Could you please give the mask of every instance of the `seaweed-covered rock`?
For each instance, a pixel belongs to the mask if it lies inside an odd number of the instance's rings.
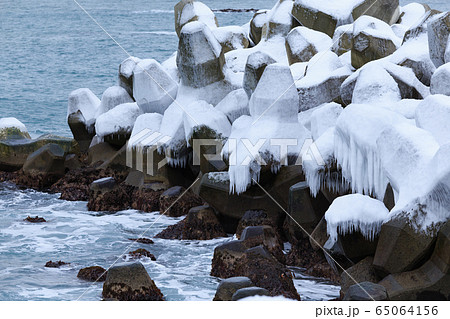
[[[236,230],[236,238],[240,239],[242,232],[246,227],[251,226],[260,226],[267,225],[272,227],[277,231],[278,227],[275,220],[272,219],[266,211],[262,210],[250,210],[245,212],[243,216],[240,220]]]
[[[201,206],[202,200],[196,195],[190,191],[186,191],[183,187],[179,186],[175,186],[170,188],[161,194],[160,199],[160,211],[168,216],[175,217],[179,217],[188,214],[190,209],[197,206]]]
[[[33,217],[28,216],[23,220],[31,223],[42,223],[47,221],[42,217],[37,216]]]
[[[42,187],[47,187],[54,183],[65,174],[64,159],[64,151],[58,144],[47,144],[28,156],[27,160],[24,164],[23,169],[24,174],[31,179],[36,179],[36,181],[31,183],[31,185],[38,185]]]
[[[145,257],[151,259],[152,261],[156,261],[156,257],[151,253],[147,250],[142,248],[137,249],[137,250],[129,252],[128,255],[133,259],[139,259]]]
[[[0,118],[0,142],[1,140],[22,139],[29,139],[31,138],[29,134],[25,125],[21,122],[15,118]]]
[[[236,291],[242,288],[252,287],[254,284],[249,278],[245,277],[231,277],[221,281],[217,288],[215,296],[213,301],[231,301],[233,296]]]
[[[107,270],[99,266],[90,266],[92,267],[87,267],[79,270],[79,271],[77,275],[78,278],[83,280],[97,282],[102,282],[106,280]]]
[[[282,263],[285,263],[285,257],[283,251],[282,241],[280,239],[278,235],[272,227],[267,225],[261,226],[249,226],[244,229],[241,236],[241,241],[249,248],[255,247],[261,245],[271,253],[276,259]]]
[[[152,279],[149,276],[143,265],[139,262],[127,263],[118,264],[110,268],[107,275],[106,280],[103,286],[103,290],[102,294],[104,299],[113,299],[121,301],[160,301],[164,300],[163,295]]]
[[[54,262],[50,260],[50,261],[47,262],[44,267],[51,268],[60,268],[62,266],[70,264],[71,263],[67,263],[60,260],[61,261],[58,261]]]
[[[171,239],[194,240],[208,240],[219,237],[225,237],[226,235],[213,209],[208,206],[199,206],[191,209],[185,219],[174,225],[168,227],[160,233],[155,236],[156,238]]]

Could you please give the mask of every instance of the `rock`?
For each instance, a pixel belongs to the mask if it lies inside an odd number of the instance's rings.
[[[333,41],[332,51],[338,55],[339,56],[343,55],[343,54],[348,52],[351,51],[352,47],[353,35],[353,26],[351,25],[343,25],[336,28],[336,29],[333,36],[332,43]]]
[[[314,1],[296,0],[291,14],[305,27],[325,33],[332,38],[336,28],[342,24],[348,24],[359,18],[362,14],[377,18],[389,24],[395,23],[398,19],[400,14],[399,5],[399,1],[384,0],[380,1],[374,0],[363,0],[349,1],[339,4],[339,10],[334,6],[330,6],[329,1]]]
[[[420,58],[416,58],[410,57],[402,59],[398,64],[398,65],[409,68],[413,71],[419,81],[423,83],[426,86],[430,86],[432,76],[435,70],[435,66],[428,57]]]
[[[293,0],[279,0],[267,15],[267,20],[262,28],[261,35],[261,39],[268,40],[276,36],[279,37],[285,37],[289,32],[296,24],[293,19],[291,14],[293,5]]]
[[[248,48],[249,44],[249,41],[245,32],[243,28],[239,26],[227,26],[225,27],[220,27],[212,30],[214,35],[221,45],[224,53],[234,50]]]
[[[450,38],[449,38],[445,54],[444,58],[445,62],[446,63],[450,63]]]
[[[102,294],[104,299],[113,299],[123,301],[162,301],[164,298],[161,292],[150,277],[144,267],[139,261],[135,263],[126,263],[118,264],[110,268],[107,275],[106,280],[103,286],[103,290]]]
[[[89,200],[87,206],[89,211],[109,211],[113,212],[118,211],[129,209],[132,205],[133,199],[133,187],[120,184],[108,191],[91,191],[89,194]]]
[[[282,295],[288,298],[301,300],[292,282],[292,275],[288,269],[280,263],[262,246],[246,249],[245,245],[240,241],[234,241],[218,246],[214,251],[214,255],[212,263],[211,275],[223,278],[239,276],[246,276],[257,286],[268,290],[271,296]]]
[[[37,217],[33,217],[27,216],[28,217],[23,220],[31,223],[42,223],[47,221],[44,218],[36,216]]]
[[[174,8],[175,16],[175,31],[180,38],[183,26],[191,22],[195,21],[199,21],[203,23],[212,29],[219,26],[216,18],[214,14],[206,5],[201,2],[193,0],[182,0],[176,4]]]
[[[291,65],[298,62],[308,62],[313,56],[322,51],[329,50],[332,46],[332,42],[330,37],[323,33],[309,29],[305,27],[300,26],[295,28],[290,31],[286,38],[286,49],[288,56],[289,64]]]
[[[119,86],[123,87],[132,98],[134,98],[133,95],[133,81],[134,83],[133,75],[137,65],[137,64],[142,60],[136,57],[129,57],[120,63],[118,75],[119,79]]]
[[[431,94],[441,94],[445,95],[450,96],[450,89],[448,85],[448,84],[450,80],[450,63],[446,63],[441,66],[436,70],[431,79]]]
[[[102,96],[101,102],[97,110],[96,115],[97,120],[99,116],[113,109],[117,106],[123,104],[129,103],[133,103],[134,101],[128,93],[123,87],[119,86],[112,86],[105,90]],[[98,131],[97,134],[98,136]]]
[[[357,283],[369,282],[374,283],[378,283],[379,279],[380,279],[377,275],[372,265],[373,257],[369,256],[349,268],[347,268],[345,272],[342,272],[341,277],[340,283],[341,287],[341,297],[342,295],[346,296],[349,288]]]
[[[351,70],[347,66],[343,66],[337,55],[331,51],[327,51],[314,56],[309,62],[306,71],[306,75],[295,83],[299,97],[299,111],[305,111],[326,103],[340,100],[341,86],[344,81],[351,74]]]
[[[156,60],[152,59],[148,59],[144,60],[141,60],[134,69],[133,74],[133,96],[143,113],[158,113],[163,114],[167,108],[176,98],[178,89],[178,85]]]
[[[154,244],[153,240],[152,240],[149,238],[142,237],[142,238],[140,237],[138,238],[128,238],[129,240],[134,241],[141,244]]]
[[[142,114],[142,112],[137,104],[138,103],[126,103],[118,105],[112,109],[102,114],[97,118],[95,126],[97,136],[106,142],[119,148],[126,144],[126,142],[130,137],[135,122],[138,116]]]
[[[275,221],[271,218],[269,216],[266,211],[262,210],[250,210],[245,212],[243,216],[240,220],[236,230],[236,236],[239,240],[241,238],[242,232],[246,227],[251,226],[261,226],[266,225],[271,227],[276,230],[279,228]]]
[[[147,212],[154,212],[160,210],[159,199],[163,190],[155,190],[143,188],[136,190],[133,194],[131,206],[134,210],[135,209]]]
[[[450,225],[448,222],[441,229],[439,233],[434,251],[430,259],[422,266],[415,270],[390,275],[383,279],[379,284],[385,286],[390,300],[412,301],[435,300],[450,300],[450,266]]]
[[[255,90],[260,79],[266,67],[271,64],[276,62],[274,59],[264,52],[260,51],[256,51],[248,56],[247,62],[245,66],[245,69],[243,83],[243,87],[249,98],[250,98]]]
[[[68,105],[68,115],[67,121],[75,140],[78,142],[81,152],[86,152],[95,134],[95,127],[96,115],[99,110],[99,107],[101,103],[97,96],[90,90],[86,88],[82,88],[71,92],[69,96]]]
[[[238,118],[243,115],[250,115],[248,105],[249,99],[244,89],[239,89],[231,92],[222,100],[217,104],[215,108],[225,114],[230,122],[231,124]]]
[[[72,139],[50,135],[43,135],[36,139],[26,139],[0,140],[0,170],[5,171],[17,171],[22,167],[30,154],[36,151],[45,145],[51,143],[59,145],[63,149],[65,154],[72,153],[76,155],[79,151],[78,143]]]
[[[285,257],[283,251],[283,247],[282,242],[273,227],[266,225],[261,226],[249,226],[244,229],[241,236],[241,240],[247,248],[255,247],[261,245],[266,249],[281,263],[285,263]]]
[[[434,16],[441,13],[440,11],[434,10],[429,10],[412,26],[406,31],[404,36],[403,39],[403,43],[404,43],[412,39],[416,39],[417,38],[424,34],[427,34],[427,25],[430,20],[432,20]],[[427,36],[427,40],[428,42],[428,38]]]
[[[223,67],[225,63],[222,47],[214,36],[209,28],[202,23],[198,22],[192,22],[181,29],[177,58],[177,64],[182,82],[184,85],[196,88],[200,88],[224,79]]]
[[[131,170],[130,169],[130,168],[127,164],[126,157],[127,159],[127,145],[125,144],[118,150],[112,155],[112,157],[103,162],[99,167],[101,169],[110,169],[126,173]]]
[[[254,296],[270,296],[270,292],[266,289],[258,287],[247,287],[245,288],[241,288],[236,291],[233,295],[231,300],[233,301],[237,301],[244,298]]]
[[[351,52],[351,56],[352,66],[357,69],[371,61],[383,58],[395,52],[400,44],[400,40],[396,36],[388,25],[379,20],[366,16],[362,16],[354,23],[353,36],[353,44]]]
[[[54,261],[48,261],[45,265],[45,267],[50,268],[60,268],[61,266],[70,264],[71,263],[67,263],[62,261],[52,262]]]
[[[206,173],[202,178],[200,185],[199,195],[202,199],[210,204],[219,213],[219,218],[227,233],[235,233],[238,222],[243,217],[244,213],[250,210],[263,210],[267,212],[269,218],[273,219],[276,224],[281,224],[284,213],[280,208],[259,186],[255,185],[249,188],[246,192],[239,194],[230,194],[230,184],[228,172]],[[288,197],[288,190],[290,186],[305,179],[298,167],[292,166],[287,166],[281,168],[277,175],[267,174],[265,177],[263,173],[260,179],[260,185],[283,207],[287,207]]]
[[[91,191],[104,193],[112,190],[116,186],[116,182],[114,178],[115,177],[107,177],[96,180],[90,184],[90,189]]]
[[[450,120],[450,97],[442,95],[431,95],[421,102],[416,108],[415,113],[416,126],[429,131],[440,145],[444,145],[450,141],[450,128],[448,124]]]
[[[138,250],[132,251],[128,253],[131,258],[134,259],[139,259],[143,257],[149,258],[153,261],[156,261],[156,257],[147,250],[145,249],[139,248]]]
[[[430,89],[420,81],[416,76],[413,70],[390,63],[387,63],[383,66],[396,82],[399,88],[402,99],[423,99],[430,95]]]
[[[0,141],[4,140],[25,139],[31,139],[31,138],[24,124],[15,118],[0,118]]]
[[[288,238],[293,238],[297,239],[305,237],[304,231],[311,233],[320,221],[328,208],[330,204],[320,192],[316,198],[311,197],[309,188],[307,182],[300,182],[290,187],[289,192],[289,198],[288,211],[289,215],[286,221],[289,230],[289,234]]]
[[[445,64],[445,54],[447,47],[449,39],[450,31],[450,12],[446,12],[435,16],[428,21],[427,25],[428,39],[429,45],[430,57],[436,67],[440,67],[441,65]]]
[[[181,186],[176,186],[170,188],[161,194],[160,199],[160,209],[161,213],[171,217],[179,217],[188,214],[189,210],[194,207],[202,205],[201,199],[191,192],[187,191]]]
[[[108,143],[104,142],[95,145],[89,148],[88,153],[88,161],[89,165],[100,164],[104,163],[110,159],[116,154],[117,150],[117,146],[113,146]]]
[[[227,237],[213,209],[208,206],[199,206],[190,209],[186,218],[178,223],[170,226],[155,236],[156,238],[188,240],[208,240],[220,237]]]
[[[364,282],[350,286],[344,298],[344,301],[388,301],[386,290],[386,288],[381,285],[370,282]]]
[[[82,165],[77,155],[73,154],[68,154],[65,159],[65,163],[64,166],[66,170],[74,170],[81,169]]]
[[[215,296],[213,301],[231,301],[233,296],[236,291],[242,288],[252,287],[253,285],[252,281],[246,277],[231,277],[221,281],[217,288]]]
[[[256,12],[251,20],[250,25],[250,35],[249,33],[250,38],[255,45],[259,43],[261,40],[262,33],[262,29],[264,25],[267,21],[269,10],[260,10]]]
[[[106,280],[107,270],[99,266],[90,266],[92,267],[87,267],[79,270],[78,274],[77,275],[78,278],[83,280],[95,282],[102,282]]]
[[[323,217],[317,225],[311,234],[310,238],[309,239],[311,246],[315,251],[321,251],[323,247],[328,240],[329,236],[327,232],[327,226],[326,219]]]
[[[421,265],[431,253],[436,239],[432,234],[428,234],[416,231],[409,221],[409,217],[398,217],[388,221],[382,225],[377,247],[375,252],[373,264],[377,271],[383,275],[399,273],[415,269]]]
[[[43,187],[49,186],[54,183],[65,174],[64,161],[64,150],[59,145],[50,143],[46,145],[29,155],[23,167],[23,172],[31,178],[37,179],[37,183]]]

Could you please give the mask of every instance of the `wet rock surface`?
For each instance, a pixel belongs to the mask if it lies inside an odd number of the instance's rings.
[[[160,197],[160,211],[166,215],[172,217],[179,217],[188,214],[189,210],[194,207],[202,205],[202,200],[196,195],[190,191],[186,191],[183,187],[179,186],[175,186],[162,193]]]
[[[60,260],[61,261],[52,262],[54,261],[48,261],[45,265],[45,267],[50,268],[60,268],[62,266],[70,264],[71,263],[67,263]]]
[[[80,270],[77,275],[78,278],[84,280],[88,281],[97,282],[97,281],[102,282],[106,280],[107,271],[103,268],[99,266],[90,266],[92,267],[87,267]]]
[[[143,257],[145,257],[149,258],[153,261],[156,261],[156,257],[146,249],[139,248],[137,250],[129,252],[129,256],[134,259],[139,259]]]
[[[23,220],[28,222],[31,223],[39,223],[48,222],[42,217],[37,217],[39,216],[32,217],[28,216]]]

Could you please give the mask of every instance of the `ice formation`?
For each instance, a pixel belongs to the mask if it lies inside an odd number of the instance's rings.
[[[383,202],[361,194],[352,194],[336,198],[330,206],[325,214],[325,218],[327,222],[327,232],[330,236],[330,239],[333,243],[337,241],[339,234],[344,235],[358,231],[367,239],[373,241],[380,231],[383,223],[386,220],[389,213],[388,209],[384,206]]]
[[[258,181],[262,165],[270,165],[272,171],[277,172],[281,165],[287,165],[289,156],[298,157],[306,139],[311,137],[309,131],[300,124],[297,117],[298,101],[293,79],[288,66],[284,66],[280,64],[272,64],[267,66],[250,100],[249,107],[251,116],[242,116],[233,123],[230,136],[223,150],[223,156],[229,160],[230,192],[242,193],[252,184],[254,180]],[[280,93],[288,90],[285,94],[278,99]]]
[[[388,183],[388,179],[383,169],[377,148],[377,140],[380,135],[385,129],[409,120],[397,113],[378,106],[359,104],[351,104],[344,109],[337,121],[334,148],[335,157],[342,170],[342,176],[350,185],[353,192],[370,195],[374,195],[378,198],[382,200]]]
[[[110,134],[114,135],[125,134],[131,134],[133,127],[138,116],[142,114],[141,110],[136,103],[123,103],[125,104],[120,104],[115,107],[107,112],[102,114],[97,118],[95,126],[97,136],[101,138]]]

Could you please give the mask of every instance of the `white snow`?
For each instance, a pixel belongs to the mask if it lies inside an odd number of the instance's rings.
[[[320,11],[334,17],[339,21],[348,23],[352,22],[351,16],[353,9],[365,0],[342,0],[338,1],[320,0],[296,0],[300,3],[305,7],[307,7],[315,11]]]
[[[450,97],[443,95],[431,95],[421,102],[418,106],[415,113],[416,125],[430,132],[440,145],[450,142]]]
[[[290,66],[291,71],[294,81],[296,82],[305,76],[306,71],[308,63],[309,62],[299,62],[291,65]]]
[[[353,93],[352,102],[360,104],[381,104],[393,101],[397,101],[401,100],[401,96],[399,88],[396,82],[384,68],[379,63],[373,63],[367,65],[360,70]]]
[[[198,21],[200,21],[205,24],[212,29],[217,27],[214,13],[212,12],[210,8],[201,2],[197,1],[193,1],[192,3],[187,3],[184,7],[178,21],[178,25],[185,25],[194,18],[197,17]]]
[[[413,27],[417,24],[418,20],[419,22],[426,12],[425,8],[422,4],[418,3],[411,3],[401,7],[401,20],[400,24],[404,26],[409,29]]]
[[[298,122],[297,116],[298,110],[298,97],[293,78],[289,68],[290,67],[279,64],[272,64],[266,67],[258,84],[250,99],[249,108],[251,116],[258,120],[264,118],[286,122]]]
[[[131,138],[135,136],[142,131],[146,129],[147,129],[153,132],[158,132],[160,128],[163,116],[161,114],[157,113],[146,113],[141,115],[140,115],[136,118],[131,135]]]
[[[441,94],[445,95],[450,96],[450,63],[446,63],[436,69],[431,79],[431,94]]]
[[[138,105],[144,113],[154,113],[154,112],[162,114],[166,109],[176,98],[178,89],[178,85],[156,60],[152,59],[146,59],[139,62],[133,72],[134,81],[133,84],[133,95]]]
[[[367,240],[373,241],[380,231],[381,230],[381,226],[388,216],[389,212],[382,202],[373,198],[359,194],[353,194],[344,196],[335,199],[325,214],[325,218],[327,222],[327,232],[330,236],[332,243],[336,242],[338,238],[338,234],[345,235],[359,231]]]
[[[330,50],[332,46],[332,41],[330,37],[324,33],[317,31],[301,26],[300,26],[291,30],[288,35],[287,40],[289,43],[292,52],[300,52],[309,46],[312,45],[318,52]]]
[[[184,113],[183,119],[185,134],[185,138],[188,143],[192,136],[196,131],[206,127],[213,131],[216,136],[210,138],[226,138],[230,135],[231,125],[228,119],[224,113],[216,109],[210,104],[204,101],[197,101],[192,103],[188,106],[189,114]]]
[[[26,126],[21,122],[17,119],[13,117],[7,117],[3,118],[0,118],[0,130],[2,130],[8,128],[14,128],[18,129],[22,132],[24,133],[28,133]]]
[[[90,89],[86,88],[81,88],[71,92],[69,95],[68,104],[68,109],[67,116],[68,116],[79,111],[81,112],[87,124],[95,121],[97,111],[100,105],[100,100]]]
[[[210,28],[203,23],[198,21],[194,21],[187,24],[182,28],[181,33],[184,34],[192,34],[202,32],[205,37],[191,37],[190,40],[191,42],[185,44],[189,46],[186,49],[196,50],[194,52],[203,52],[203,55],[197,54],[194,55],[195,59],[195,64],[200,64],[209,61],[218,57],[222,51],[222,47],[212,32]]]
[[[239,26],[226,26],[224,27],[220,27],[212,30],[214,35],[221,44],[226,44],[234,49],[242,49],[244,41],[247,37],[247,36],[243,28]]]
[[[178,68],[176,63],[177,53],[179,52],[175,51],[168,59],[161,63],[161,65],[165,70],[172,78],[176,83],[179,83],[180,81],[180,76],[178,70]]]
[[[105,90],[102,96],[101,102],[96,112],[96,118],[105,113],[111,110],[117,106],[121,104],[129,103],[133,103],[134,101],[128,93],[123,87],[119,86],[112,86]]]
[[[450,63],[450,37],[449,37],[445,53],[444,57],[445,63]]]
[[[397,48],[401,46],[402,39],[398,38],[389,25],[383,21],[370,16],[364,16],[366,15],[360,17],[354,22],[353,27],[353,35],[356,36],[361,33],[362,33],[378,38],[387,39],[392,41],[397,47]]]
[[[311,129],[312,139],[316,140],[327,130],[331,127],[334,127],[336,124],[336,122],[343,109],[341,105],[333,102],[321,106],[313,111],[311,115]]]
[[[272,22],[278,24],[291,25],[292,18],[291,14],[294,1],[292,0],[279,0],[272,9],[271,9],[267,15],[267,20],[268,22]]]
[[[105,113],[102,114],[97,118],[95,126],[97,136],[101,138],[107,135],[114,134],[124,134],[131,133],[135,122],[138,116],[142,114],[140,109],[136,103],[123,103],[125,104],[120,104]]]
[[[222,112],[227,116],[228,120],[232,123],[238,118],[243,115],[250,115],[249,110],[249,105],[248,107],[249,100],[247,95],[244,89],[239,89],[231,92],[222,100],[216,105],[216,109]]]
[[[136,57],[130,57],[122,61],[122,62],[119,67],[119,73],[126,78],[130,78],[133,74],[133,71],[138,63],[142,60]]]

